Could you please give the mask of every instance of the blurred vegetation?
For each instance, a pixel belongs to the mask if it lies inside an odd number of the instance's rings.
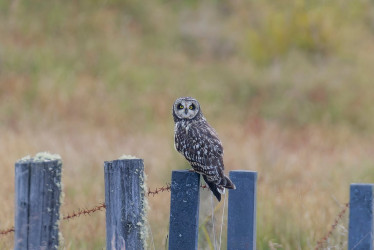
[[[95,124],[108,123],[123,124],[123,117],[132,117],[138,123],[151,125],[155,122],[168,122],[169,112],[164,112],[176,96],[190,94],[214,104],[207,107],[212,114],[226,114],[220,118],[246,120],[249,116],[256,115],[292,126],[298,126],[312,123],[349,126],[360,131],[372,131],[374,126],[372,98],[373,90],[372,79],[374,22],[373,5],[370,1],[221,1],[186,1],[180,2],[156,1],[142,4],[136,1],[29,1],[1,1],[0,33],[1,85],[0,90],[2,123],[13,122],[30,119],[41,114],[53,116],[47,119],[62,117],[90,117]],[[112,110],[113,116],[106,114],[104,122],[102,115],[108,109]],[[85,104],[83,109],[74,108],[80,103]],[[101,99],[103,103],[95,102],[91,98]],[[28,110],[23,113],[16,110]]]
[[[264,0],[252,1],[191,0],[187,1],[83,0],[78,1],[0,0],[0,131],[12,131],[14,137],[6,137],[14,145],[21,145],[24,128],[34,131],[55,129],[68,138],[72,138],[84,130],[105,132],[117,129],[127,138],[134,134],[148,134],[156,137],[140,138],[151,142],[167,137],[172,145],[171,103],[179,96],[193,96],[200,100],[208,120],[220,127],[224,137],[229,138],[234,123],[244,135],[236,137],[243,140],[240,145],[244,147],[247,134],[260,136],[264,126],[272,137],[260,138],[255,151],[261,153],[257,170],[276,174],[272,177],[264,177],[267,189],[259,192],[268,198],[281,190],[291,204],[296,199],[291,210],[287,202],[266,200],[259,203],[258,249],[272,249],[270,242],[278,243],[285,249],[304,249],[311,246],[327,227],[313,222],[307,223],[292,212],[305,209],[299,193],[292,195],[296,187],[283,187],[283,179],[278,177],[273,165],[283,167],[290,163],[278,160],[278,154],[287,154],[293,143],[304,147],[306,138],[312,141],[315,133],[306,129],[315,129],[322,140],[308,148],[305,156],[316,153],[333,166],[342,167],[342,173],[334,168],[328,170],[332,177],[321,184],[321,188],[332,188],[329,182],[345,184],[354,178],[369,180],[373,173],[371,160],[356,151],[344,159],[349,163],[361,164],[365,170],[356,174],[349,171],[337,154],[334,163],[322,157],[331,149],[322,150],[325,137],[332,141],[326,144],[348,147],[341,130],[362,139],[374,133],[374,106],[372,102],[374,94],[374,4],[371,0],[343,1]],[[99,249],[105,239],[97,239],[99,243],[81,241],[93,236],[89,233],[81,232],[82,238],[66,239],[66,247],[74,249]],[[301,178],[310,179],[310,175],[286,169],[281,176],[299,184]],[[155,166],[165,167],[153,178],[164,182],[166,173],[176,166],[172,162],[164,166],[156,160]],[[85,194],[91,195],[91,178],[80,182],[86,184]],[[296,131],[280,136],[265,124],[274,124],[278,132]],[[271,147],[280,138],[285,141],[273,152]],[[74,188],[67,184],[68,195],[74,198]],[[322,167],[311,174],[316,178],[324,171]],[[30,145],[50,145],[41,139]],[[156,234],[155,241],[162,246],[164,239]],[[178,164],[185,164],[184,160],[171,156]],[[303,139],[289,139],[295,133]],[[316,193],[317,198],[328,200],[325,196]],[[161,154],[169,154],[169,148],[164,148]],[[80,142],[75,141],[76,148],[82,148]],[[361,145],[355,138],[353,145]],[[238,152],[238,162],[243,161]],[[337,210],[330,209],[332,215]],[[321,218],[327,220],[325,213]]]

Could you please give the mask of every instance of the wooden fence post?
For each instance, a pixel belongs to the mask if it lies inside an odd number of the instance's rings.
[[[172,171],[171,193],[170,214],[169,241],[169,250],[190,250],[197,249],[198,243],[199,208],[200,192],[200,175],[196,173],[184,170],[182,171]]]
[[[374,225],[373,216],[373,206],[374,202],[373,198],[374,194],[373,192],[374,184],[351,184],[350,188],[349,219],[349,230],[348,249],[352,250],[355,249],[373,249],[373,239],[374,241],[373,233],[374,233],[373,229]]]
[[[228,218],[227,235],[227,250],[242,250],[246,249],[252,250],[256,249],[256,194],[257,172],[247,171],[229,171],[230,178],[236,186],[236,190],[229,190]]]
[[[142,159],[118,159],[120,160],[109,161],[104,163],[105,185],[106,222],[106,249],[110,250],[115,249],[137,249],[141,250],[146,248],[146,240],[147,234],[146,225],[146,213],[144,177],[144,165]]]
[[[38,153],[34,158],[26,157],[16,162],[15,167],[15,204],[16,208],[15,215],[15,238],[14,249],[57,249],[59,244],[59,222],[60,216],[59,211],[61,203],[60,199],[61,193],[61,173],[62,163],[59,156],[46,153]]]

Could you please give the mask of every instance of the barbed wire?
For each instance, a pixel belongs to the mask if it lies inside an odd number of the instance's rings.
[[[62,217],[62,220],[68,220],[74,219],[83,215],[87,216],[92,214],[98,211],[102,211],[106,209],[106,206],[104,202],[101,203],[91,208],[83,209],[79,209],[68,214]],[[315,250],[321,249],[324,244],[332,234],[346,212],[349,206],[349,203],[345,203],[343,209],[339,213],[336,218],[330,229],[317,243]],[[164,192],[171,192],[171,185],[172,184],[168,183],[162,187],[156,188],[153,190],[149,188],[147,192],[147,197],[151,196],[153,197],[158,194]],[[14,226],[7,229],[0,230],[0,236],[5,236],[15,232]],[[200,188],[206,189],[209,187],[206,185],[202,185],[201,183]]]
[[[155,189],[153,192],[149,187],[147,194],[148,198],[151,194],[152,196],[153,197],[158,194],[158,193],[168,191],[169,193],[171,189],[171,185],[170,184],[166,184],[166,186],[163,186],[159,188],[155,188]]]
[[[155,189],[153,192],[150,188],[148,191],[147,194],[148,198],[151,194],[152,196],[153,197],[159,193],[162,192],[166,192],[164,191],[170,192],[171,188],[171,184],[167,183],[169,184],[166,184],[166,186],[163,186],[159,188],[155,188]],[[205,189],[209,187],[206,185],[202,185],[201,183],[200,187],[201,189]]]
[[[74,219],[83,215],[90,215],[98,211],[102,211],[106,209],[106,206],[104,202],[101,202],[101,203],[91,208],[81,209],[76,210],[78,211],[74,211],[62,217],[62,220],[69,220]],[[158,194],[164,192],[170,192],[171,188],[171,184],[167,183],[166,185],[159,188],[155,188],[154,190],[148,189],[147,193],[147,197],[152,196],[153,197]],[[15,232],[15,230],[14,226],[11,227],[7,229],[1,230],[0,231],[0,236],[5,236],[11,233]],[[202,185],[201,183],[200,188],[204,189],[208,188],[207,185]]]
[[[15,231],[14,227],[12,227],[4,230],[0,230],[0,235],[6,235],[10,233]]]
[[[74,211],[70,214],[68,214],[65,216],[63,216],[63,220],[68,220],[73,219],[82,215],[90,215],[95,212],[104,210],[106,207],[105,203],[100,203],[100,204],[92,208],[88,209],[79,209],[78,211]]]
[[[316,250],[322,249],[323,246],[325,242],[329,239],[344,215],[348,209],[349,205],[349,203],[345,203],[343,208],[339,213],[335,219],[335,220],[330,229],[317,243],[317,245],[315,249]]]

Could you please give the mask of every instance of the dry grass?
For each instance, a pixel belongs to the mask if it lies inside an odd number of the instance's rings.
[[[278,243],[285,249],[293,249],[296,245],[303,249],[314,247],[316,243],[328,230],[343,203],[348,201],[349,183],[369,181],[374,173],[369,171],[373,152],[372,139],[360,139],[343,130],[328,131],[317,128],[309,128],[301,130],[288,130],[267,122],[262,122],[260,127],[240,126],[229,124],[216,126],[222,138],[226,151],[226,160],[227,169],[246,169],[259,171],[258,202],[258,249],[268,249],[271,244]],[[23,129],[19,132],[2,129],[1,162],[3,169],[1,186],[2,210],[1,227],[5,228],[13,224],[13,162],[27,153],[33,154],[39,151],[47,150],[51,152],[57,152],[62,156],[64,165],[63,179],[65,198],[61,213],[65,214],[79,208],[91,207],[104,200],[103,175],[103,161],[115,159],[124,153],[136,155],[145,159],[149,187],[159,187],[170,180],[170,170],[186,166],[183,160],[173,149],[172,130],[160,129],[148,134],[126,134],[117,129],[107,129],[93,128],[80,131],[72,128],[33,130]],[[64,244],[68,249],[99,249],[105,245],[105,217],[103,212],[99,212],[89,217],[81,217],[71,221],[62,223],[61,229],[65,239]],[[164,193],[149,198],[150,206],[149,218],[155,241],[156,249],[162,249],[168,228],[169,194]],[[12,247],[12,236],[0,238],[2,248]],[[202,207],[208,208],[200,213],[202,218],[209,213],[210,199],[202,199]],[[202,249],[206,243],[202,242]]]

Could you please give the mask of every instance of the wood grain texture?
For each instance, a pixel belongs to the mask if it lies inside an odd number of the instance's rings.
[[[145,214],[146,212],[144,182],[144,167],[143,160],[139,159],[120,159],[122,160],[109,161],[104,163],[105,183],[106,222],[106,241],[107,249],[145,249],[146,245],[146,223]]]
[[[62,164],[61,160],[46,160],[42,161],[31,158],[25,161],[20,161],[15,164],[15,203],[16,207],[15,218],[15,240],[14,249],[57,249],[59,244],[59,213],[61,202],[60,198],[61,194],[61,172]]]

